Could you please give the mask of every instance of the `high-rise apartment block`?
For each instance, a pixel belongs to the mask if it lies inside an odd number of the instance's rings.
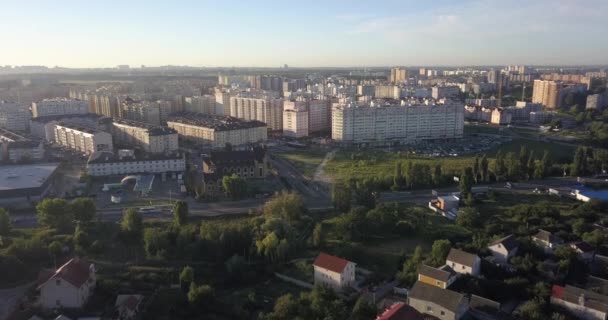
[[[121,114],[123,119],[146,123],[154,125],[160,125],[161,121],[161,104],[152,102],[144,101],[137,101],[130,98],[126,98],[123,102],[121,106]],[[166,117],[170,113],[165,109],[164,113]],[[170,105],[162,104],[166,108],[170,108]]]
[[[459,87],[455,86],[444,86],[440,87],[438,86],[434,86],[436,87],[432,87],[432,98],[438,100],[438,99],[451,98],[457,97],[459,96],[461,91]]]
[[[215,107],[216,103],[215,96],[209,95],[201,95],[203,96],[184,97],[184,110],[182,111],[190,112],[208,114],[215,114],[216,112]]]
[[[95,152],[102,151],[113,151],[113,144],[112,137],[109,133],[91,128],[81,126],[71,123],[59,123],[54,126],[55,143],[73,150],[89,155]]]
[[[29,124],[31,117],[30,113],[27,106],[21,104],[15,103],[10,102],[0,101],[0,128],[3,128],[12,131],[24,132],[29,130]]]
[[[216,88],[215,91],[215,114],[229,116],[230,114],[230,94],[228,90]]]
[[[532,103],[539,103],[549,109],[558,109],[565,106],[564,100],[569,93],[584,92],[587,90],[587,85],[578,83],[574,84],[567,84],[561,81],[539,80],[534,80]]]
[[[73,99],[57,98],[59,99],[46,99],[32,104],[32,114],[34,118],[38,117],[47,116],[59,115],[76,114],[85,114],[90,112],[89,107],[88,101]]]
[[[283,122],[283,134],[284,136],[296,138],[305,137],[309,135],[309,115],[306,101],[284,101]]]
[[[407,80],[407,71],[405,68],[397,67],[393,67],[395,68],[391,68],[390,82],[395,83],[393,84],[401,83]]]
[[[273,130],[282,130],[283,105],[283,100],[279,98],[274,98],[266,96],[263,97],[235,96],[230,98],[230,116],[245,120],[256,120],[266,123],[269,128]]]
[[[335,104],[332,110],[332,138],[336,141],[351,144],[385,145],[400,142],[410,143],[422,140],[459,138],[463,137],[464,119],[464,109],[461,103],[444,100],[428,100],[420,101],[415,99],[404,101],[397,105],[379,105],[364,103]]]

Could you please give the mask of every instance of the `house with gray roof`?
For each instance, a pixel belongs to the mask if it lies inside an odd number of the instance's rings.
[[[452,248],[449,253],[446,259],[446,265],[452,268],[456,273],[463,274],[467,274],[475,276],[479,276],[480,272],[481,262],[480,258],[476,254],[472,254],[458,249]]]
[[[444,289],[419,281],[417,281],[409,292],[407,303],[419,312],[436,318],[442,320],[457,320],[463,318],[468,308],[468,301],[463,294],[453,291]]]
[[[519,244],[515,236],[511,234],[505,237],[496,240],[490,243],[488,247],[489,251],[491,252],[495,262],[500,263],[507,263],[508,260],[516,254],[518,250]]]

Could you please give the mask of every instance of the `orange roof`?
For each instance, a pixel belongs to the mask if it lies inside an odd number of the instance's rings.
[[[315,260],[313,264],[316,266],[338,273],[341,273],[350,261],[334,256],[323,253],[320,253]]]

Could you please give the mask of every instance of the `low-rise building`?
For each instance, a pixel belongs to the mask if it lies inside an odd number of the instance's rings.
[[[466,313],[468,308],[468,304],[467,300],[463,294],[441,288],[418,281],[417,281],[409,292],[407,300],[407,304],[423,314],[429,315],[441,320],[457,320],[462,318]]]
[[[355,282],[355,275],[356,263],[334,256],[323,253],[320,253],[315,260],[313,264],[314,270],[314,283],[317,284],[326,285],[336,290],[341,290],[344,288],[349,287]]]
[[[464,274],[468,274],[474,276],[480,276],[481,259],[476,254],[472,254],[458,249],[452,248],[449,253],[446,259],[446,264],[450,267],[457,273]]]
[[[113,142],[112,137],[109,133],[92,128],[81,126],[73,123],[61,122],[54,126],[55,143],[70,149],[89,155],[96,152],[113,150]]]
[[[0,161],[10,162],[12,163],[34,161],[39,161],[44,159],[45,151],[42,141],[29,139],[10,131],[0,128]]]
[[[584,241],[577,241],[579,242],[570,243],[569,246],[571,248],[577,253],[580,259],[584,261],[588,261],[592,259],[595,251],[593,247],[588,243]]]
[[[96,285],[95,269],[94,265],[78,258],[73,258],[59,268],[37,287],[40,292],[40,305],[44,308],[50,309],[69,308],[81,308],[86,304]]]
[[[266,177],[268,173],[267,157],[265,148],[259,147],[255,147],[249,150],[229,151],[214,151],[210,153],[209,157],[203,159],[203,192],[212,195],[220,195],[224,192],[223,185],[223,176],[235,174],[245,179],[261,179]]]
[[[258,121],[247,121],[227,116],[217,116],[180,112],[171,115],[167,122],[168,127],[175,129],[177,131],[180,138],[209,145],[214,148],[222,148],[227,145],[237,146],[251,144],[266,141],[267,137],[267,127],[265,123]]]
[[[563,245],[563,240],[560,238],[554,235],[550,232],[542,229],[540,229],[536,235],[532,236],[532,241],[539,246],[544,249],[545,253],[551,253],[559,246]]]
[[[50,194],[55,189],[55,176],[59,163],[43,163],[41,164],[6,165],[0,166],[0,207],[7,207],[19,208],[32,206],[41,199]]]
[[[132,154],[125,156],[117,156],[111,152],[94,152],[89,158],[87,162],[87,171],[90,176],[100,176],[121,175],[145,173],[151,174],[166,173],[180,173],[185,171],[186,163],[184,156],[177,153],[173,154],[162,154],[150,155],[145,158],[136,159]]]
[[[580,319],[597,320],[604,320],[608,319],[608,296],[604,295],[588,290],[583,289],[568,285],[565,286],[553,285],[550,300],[551,304],[559,306],[566,309]]]
[[[145,123],[120,119],[114,119],[112,126],[112,135],[115,144],[127,145],[130,147],[137,147],[148,153],[170,153],[179,150],[178,139],[178,134],[176,130],[168,127],[152,125]]]
[[[518,242],[514,235],[511,234],[505,237],[496,240],[492,242],[488,245],[488,248],[497,263],[506,263],[512,257],[517,253],[519,247]]]
[[[403,302],[397,302],[392,305],[379,315],[376,318],[376,320],[425,320],[424,316],[419,312],[415,309],[408,305]]]
[[[435,268],[424,264],[419,267],[418,272],[418,281],[419,281],[444,289],[448,288],[456,279],[456,274],[447,264],[439,268]]]
[[[481,320],[499,320],[508,319],[508,318],[501,309],[501,303],[482,297],[472,294],[470,298],[469,305],[469,313],[474,319]]]

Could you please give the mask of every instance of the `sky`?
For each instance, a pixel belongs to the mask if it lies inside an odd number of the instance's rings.
[[[0,0],[0,65],[40,65],[70,67],[112,67],[120,64],[156,66],[160,65],[276,67],[286,64],[293,67],[404,66],[533,64],[538,65],[577,65],[608,64],[608,0],[312,0],[304,1],[282,0],[190,0],[106,0],[102,1],[70,0]]]

